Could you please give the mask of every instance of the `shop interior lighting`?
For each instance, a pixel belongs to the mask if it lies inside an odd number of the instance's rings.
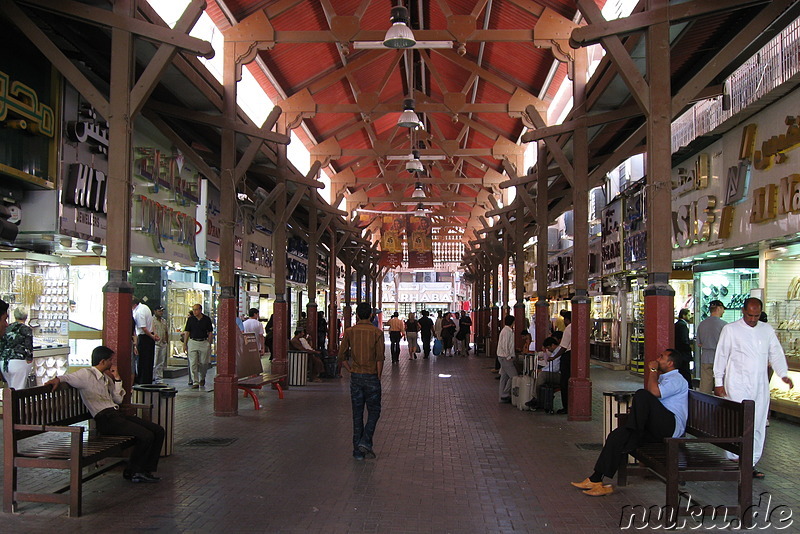
[[[392,25],[388,30],[383,41],[383,45],[388,48],[399,49],[404,49],[413,47],[416,43],[412,30],[408,27],[409,21],[409,17],[407,9],[402,6],[397,6],[391,9],[391,21]]]
[[[420,182],[416,182],[414,191],[412,193],[411,198],[416,199],[422,199],[426,198],[426,196],[421,183]]]
[[[449,378],[453,375],[447,374],[439,374],[438,377],[441,378]]]
[[[732,253],[728,252],[719,252],[719,255],[722,256],[728,256]]]
[[[398,126],[408,128],[417,128],[423,126],[415,111],[415,102],[413,98],[404,99],[404,108],[398,120]]]
[[[415,173],[420,173],[424,171],[424,167],[419,159],[415,157],[415,158],[407,162],[405,167],[408,172]]]
[[[737,247],[733,249],[735,251],[739,251],[744,249],[744,247],[742,246],[738,247]]]

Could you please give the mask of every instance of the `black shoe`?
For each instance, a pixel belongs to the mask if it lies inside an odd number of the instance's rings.
[[[564,408],[558,410],[554,413],[559,414],[568,414],[568,410]]]
[[[424,355],[423,359],[429,359],[429,357],[426,353],[426,355]]]
[[[368,448],[364,446],[359,446],[358,451],[367,459],[375,459],[376,455],[373,450]]]
[[[159,482],[159,479],[148,476],[146,473],[134,473],[129,480],[133,483],[155,483]]]
[[[145,475],[150,478],[155,480],[159,480],[162,478],[158,476],[153,474],[152,472],[144,472],[144,476]]]
[[[526,406],[530,408],[534,408],[534,409],[538,407],[538,402],[536,398],[533,398],[531,399],[525,403],[525,407]]]
[[[511,397],[503,397],[500,399],[500,403],[507,404],[511,404],[512,402],[512,401]]]
[[[353,458],[357,461],[362,461],[365,459],[365,455],[359,450],[357,450],[353,452]]]

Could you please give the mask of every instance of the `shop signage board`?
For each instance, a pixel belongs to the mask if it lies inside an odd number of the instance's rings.
[[[149,123],[139,119],[133,134],[134,157],[133,166],[133,183],[131,223],[131,253],[175,262],[185,265],[194,265],[198,260],[196,237],[203,226],[195,218],[198,199],[200,176],[185,163],[183,155],[176,149],[171,148],[166,141],[159,136]]]
[[[32,184],[38,188],[53,190],[56,186],[57,158],[56,139],[59,96],[54,89],[58,85],[53,81],[56,77],[49,61],[26,38],[13,24],[4,24],[3,31],[0,35],[0,47],[7,52],[0,57],[0,148],[0,179],[4,186],[12,187],[17,184]]]
[[[796,90],[730,131],[699,154],[683,162],[672,171],[673,185],[684,187],[677,194],[673,189],[673,260],[678,260],[719,249],[745,246],[765,240],[793,236],[800,230],[800,117],[793,112],[800,107],[800,91]]]
[[[63,160],[60,201],[61,205],[58,233],[103,244],[106,240],[107,216],[108,126],[106,121],[70,84],[64,84],[63,115],[64,135],[62,147],[62,156]]]
[[[623,270],[622,253],[622,215],[623,205],[622,198],[620,197],[611,202],[602,210],[601,217],[601,236],[600,240],[601,248],[601,266],[603,275],[608,275],[617,273]]]
[[[646,197],[645,180],[641,180],[625,192],[623,224],[623,236],[622,251],[625,270],[638,270],[646,267],[646,245],[647,241],[646,220]]]

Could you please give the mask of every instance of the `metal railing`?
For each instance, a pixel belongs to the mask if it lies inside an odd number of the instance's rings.
[[[731,117],[790,79],[800,72],[800,18],[794,21],[753,56],[749,59],[726,80],[726,94],[730,96],[730,104],[727,109],[723,109],[723,97],[717,97],[699,102],[672,123],[672,153],[685,146],[695,139],[715,129]]]

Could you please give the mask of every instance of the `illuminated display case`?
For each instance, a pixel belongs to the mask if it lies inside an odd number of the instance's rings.
[[[766,263],[766,280],[765,309],[768,321],[774,328],[786,356],[790,371],[790,375],[796,386],[792,391],[776,375],[772,376],[770,383],[771,409],[800,418],[800,246],[794,245],[787,248],[772,251],[772,256]]]
[[[796,370],[790,370],[788,374],[794,383],[795,387],[791,390],[774,372],[770,381],[770,409],[782,413],[796,417],[800,417],[800,371]]]

